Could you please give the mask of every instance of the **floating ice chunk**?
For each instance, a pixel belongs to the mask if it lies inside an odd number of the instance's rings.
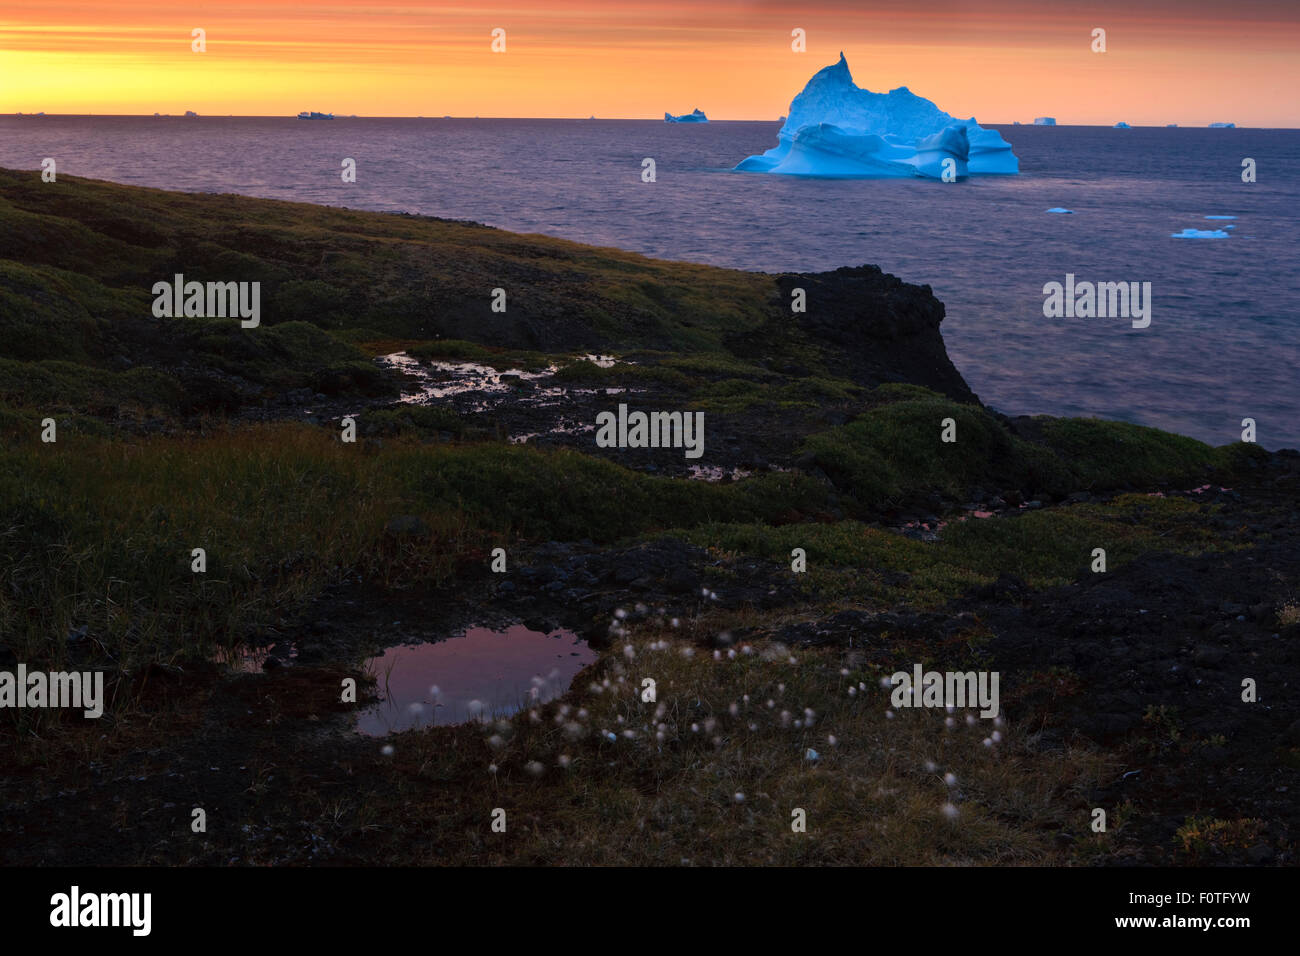
[[[1033,125],[1040,126],[1056,126],[1058,121],[1053,117],[1039,117],[1034,119]]]
[[[1225,128],[1230,129],[1235,128],[1235,123],[1229,122],[1215,122],[1209,124],[1209,128]]]
[[[665,122],[672,123],[701,123],[708,122],[707,115],[697,108],[690,113],[676,116],[669,113],[665,112],[664,116]]]
[[[1049,213],[1060,214],[1073,214],[1073,211],[1062,207],[1055,207],[1045,210]]]
[[[1018,174],[1019,160],[997,130],[983,129],[973,119],[959,120],[937,107],[933,102],[902,87],[880,94],[855,86],[843,53],[838,62],[817,72],[791,103],[788,118],[778,134],[778,145],[761,154],[746,157],[735,170],[797,175],[871,177],[917,177],[943,179],[950,169],[955,178],[981,174]]]
[[[1171,234],[1171,238],[1215,239],[1220,238],[1229,238],[1230,234],[1223,230],[1199,230],[1187,228],[1182,231],[1183,232]]]
[[[1234,220],[1239,217],[1232,215],[1208,215],[1203,218],[1210,220]]]
[[[1131,126],[1127,122],[1121,121],[1115,124],[1113,128],[1122,129],[1131,129]]]

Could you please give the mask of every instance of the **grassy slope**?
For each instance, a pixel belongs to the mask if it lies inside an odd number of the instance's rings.
[[[601,543],[667,529],[718,552],[786,560],[794,546],[809,552],[807,616],[842,607],[932,608],[1007,571],[1039,587],[1070,580],[1102,542],[1114,567],[1153,547],[1193,552],[1242,545],[1210,534],[1211,507],[1143,496],[950,526],[940,544],[922,544],[870,523],[885,508],[940,496],[959,503],[973,487],[1052,495],[1200,480],[1259,449],[1210,447],[1175,435],[1113,422],[1041,419],[1018,431],[986,410],[905,385],[870,389],[827,375],[816,348],[792,330],[770,340],[774,357],[798,359],[816,374],[798,384],[727,348],[728,335],[770,329],[771,277],[674,263],[459,223],[228,197],[192,196],[0,171],[0,648],[33,665],[63,663],[69,633],[87,634],[104,654],[94,665],[140,673],[149,663],[184,664],[282,618],[349,570],[383,585],[447,582],[499,543],[590,538]],[[604,656],[591,676],[609,685],[575,688],[570,700],[589,711],[575,740],[553,704],[540,724],[514,719],[493,752],[473,726],[402,735],[391,762],[353,745],[337,773],[336,742],[318,766],[287,755],[284,736],[337,692],[337,674],[233,682],[229,739],[216,738],[205,689],[177,705],[118,701],[110,730],[25,716],[19,760],[36,774],[14,785],[43,799],[84,786],[60,771],[158,747],[157,720],[181,747],[253,767],[253,782],[232,779],[226,814],[213,840],[159,842],[151,830],[135,850],[112,848],[113,860],[269,861],[278,850],[221,842],[241,824],[294,821],[351,859],[411,862],[843,862],[874,863],[1053,862],[1063,858],[1052,831],[1083,828],[1089,790],[1118,771],[1113,758],[1087,749],[1041,750],[1027,728],[1008,728],[1003,760],[979,743],[985,727],[945,730],[941,714],[913,713],[891,721],[848,686],[875,687],[881,664],[817,649],[787,659],[770,646],[732,662],[684,653],[713,632],[761,623],[748,611],[641,629],[628,641],[659,677],[663,707],[642,706],[621,650]],[[237,424],[180,364],[237,376],[260,392],[325,385],[359,397],[380,389],[366,355],[399,343],[422,355],[525,364],[553,361],[584,347],[636,355],[637,375],[677,391],[683,403],[711,410],[834,405],[847,421],[806,433],[793,471],[721,486],[651,477],[575,451],[546,452],[483,439],[441,410],[364,412],[383,444],[342,445],[332,431],[304,424]],[[264,328],[248,332],[221,321],[153,322],[148,286],[178,270],[190,278],[261,279]],[[431,532],[396,543],[383,528],[397,514],[420,515]],[[951,770],[966,795],[958,825],[940,814]],[[488,843],[488,812],[509,806],[512,840]],[[495,286],[511,288],[510,325],[486,308]],[[110,821],[89,812],[97,832],[123,834],[143,812]],[[577,381],[628,374],[574,365],[560,375]],[[61,423],[58,444],[41,444],[38,421],[49,414]],[[977,625],[958,640],[975,665],[982,636]],[[931,649],[890,645],[888,659],[924,659]],[[790,832],[791,807],[808,811],[808,839]],[[189,572],[191,548],[208,550],[207,575]],[[152,415],[170,427],[149,435],[127,426]],[[939,442],[941,419],[956,419],[958,443]],[[791,725],[807,706],[816,712],[816,729]],[[158,751],[158,780],[174,766],[167,750]],[[1087,837],[1086,853],[1106,853],[1101,838]],[[601,731],[636,729],[611,745]]]
[[[791,381],[726,349],[727,336],[770,327],[771,277],[679,263],[455,222],[242,198],[171,193],[74,179],[44,185],[35,174],[0,171],[0,507],[0,633],[32,659],[63,656],[57,636],[91,621],[122,660],[168,658],[212,641],[233,642],[351,567],[391,580],[443,580],[494,543],[516,539],[598,540],[722,522],[784,523],[814,516],[868,518],[881,509],[938,494],[959,502],[972,487],[1012,487],[1044,495],[1198,478],[1244,453],[1117,422],[1039,420],[1031,443],[980,406],[961,405],[912,385],[868,389],[830,377]],[[563,357],[527,348],[616,346],[643,362],[631,373],[678,391],[683,405],[708,409],[787,403],[841,407],[851,421],[807,435],[797,470],[720,487],[655,478],[571,451],[547,452],[482,440],[430,445],[438,432],[473,438],[444,412],[373,412],[367,426],[391,439],[384,447],[344,446],[325,430],[304,425],[227,426],[179,366],[235,375],[266,391],[338,383],[342,392],[381,390],[360,343],[419,342],[415,354],[536,364]],[[237,278],[263,281],[263,326],[244,331],[232,320],[153,320],[148,288],[176,271],[190,279]],[[415,553],[394,554],[382,533],[388,517],[419,514],[435,532]],[[120,427],[149,414],[183,425],[180,435],[141,437]],[[817,348],[792,332],[771,348],[818,364]],[[487,307],[491,288],[510,289],[510,325]],[[561,378],[601,378],[616,374],[581,361],[562,370]],[[192,547],[207,549],[210,572],[199,580],[187,568]],[[41,444],[38,422],[48,414],[61,423],[58,444]],[[939,442],[939,422],[957,421],[958,443]]]

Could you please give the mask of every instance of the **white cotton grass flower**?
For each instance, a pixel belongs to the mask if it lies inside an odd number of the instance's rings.
[[[423,713],[424,709],[424,704],[417,702],[412,702],[408,707],[408,711],[413,715],[419,715]]]
[[[731,716],[734,717],[738,716],[739,710],[738,704],[733,702],[734,703],[730,704],[728,709]]]
[[[799,719],[795,719],[793,722],[793,727],[796,729],[802,729],[804,725],[803,720]]]
[[[394,746],[390,744],[386,744],[381,747],[381,754],[385,756],[392,756],[395,751]]]
[[[499,735],[493,735],[487,739],[488,745],[495,750],[500,750],[505,744],[504,739]]]
[[[623,652],[624,656],[629,660],[635,659],[635,652],[634,647],[630,644],[624,645]]]
[[[849,676],[850,672],[849,668],[840,668],[840,675],[845,677]]]
[[[617,620],[621,621],[627,619],[628,613],[624,608],[619,608],[614,611],[614,616]]]
[[[865,682],[859,682],[858,689],[862,691],[866,691],[866,686]]]
[[[474,699],[467,702],[466,709],[467,714],[473,719],[478,719],[485,716],[486,706],[482,700]]]
[[[573,740],[577,740],[583,735],[584,729],[581,723],[571,721],[564,725],[564,731],[567,737]]]
[[[628,739],[634,739],[637,735],[636,731],[632,729],[628,729],[623,731],[623,736]]]
[[[738,804],[744,803],[745,799],[745,795],[741,792],[736,792],[733,797],[734,801]]]
[[[680,652],[683,658],[690,659],[694,657],[695,653],[695,649],[688,645],[682,647]]]
[[[566,769],[570,766],[571,758],[566,754],[561,754],[557,760],[557,764],[561,769]]]
[[[752,722],[748,724],[748,729],[752,732],[756,732],[758,728],[758,724]]]
[[[779,683],[777,687],[778,694],[783,694],[785,689],[785,683]]]
[[[497,774],[498,770],[498,766],[494,763],[488,765],[488,772],[493,775]]]
[[[797,660],[795,656],[791,655],[788,659],[788,663],[791,665],[797,665]]]
[[[441,692],[439,685],[434,684],[431,685],[429,690],[431,698],[435,700],[440,696]]]
[[[691,723],[691,731],[694,733],[699,733],[700,728],[698,723]]]
[[[603,734],[605,738],[611,742],[617,742],[617,736],[613,733],[608,731],[604,731]]]
[[[715,728],[717,723],[716,719],[710,717],[703,722],[703,726],[706,732],[712,733]]]
[[[783,710],[779,715],[781,726],[786,727],[790,725],[792,716],[789,711]]]
[[[737,651],[733,648],[727,650],[727,656],[729,660],[735,660],[737,656]]]
[[[884,677],[882,676],[879,681],[879,683],[882,689],[890,689],[893,685],[891,679],[888,677]]]
[[[990,735],[993,743],[1000,743],[1003,739],[1000,731],[995,731]]]
[[[719,661],[723,658],[720,650],[715,649],[713,652],[713,658],[715,661]]]
[[[850,686],[847,692],[850,697],[856,696],[857,692],[857,687]]]
[[[960,812],[956,806],[950,802],[945,802],[940,809],[943,816],[950,820],[954,820],[958,817]]]
[[[544,773],[545,769],[544,765],[540,761],[533,760],[526,764],[524,769],[533,777],[539,777]]]
[[[765,706],[769,709],[773,709],[775,705],[774,699],[767,699]]]
[[[951,788],[956,786],[958,781],[956,775],[952,771],[944,774],[944,781],[947,786]]]
[[[987,748],[993,746],[993,742],[991,738],[987,737],[983,739],[982,744]]]
[[[924,767],[927,773],[935,773],[937,770],[937,764],[932,760],[926,760],[924,763]]]
[[[967,714],[965,719],[968,726],[974,726],[977,722],[976,717],[971,714]]]
[[[741,646],[741,653],[745,655],[752,655],[754,652],[752,646],[747,644]]]
[[[896,717],[895,713],[892,709],[885,712],[885,717],[892,720]]]
[[[836,735],[828,735],[827,740],[828,746],[833,747],[837,746],[838,741]]]
[[[676,617],[672,617],[669,623],[671,627],[676,628],[680,628],[680,620]]]
[[[589,717],[589,712],[584,708],[580,708],[577,713],[577,716],[580,721],[586,721]]]

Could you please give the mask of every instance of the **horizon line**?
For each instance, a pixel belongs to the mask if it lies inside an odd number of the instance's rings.
[[[401,114],[384,115],[330,114],[333,119],[404,119],[438,121],[455,120],[506,120],[559,121],[661,122],[670,125],[692,126],[705,124],[671,124],[661,118],[653,117],[541,116],[460,116],[448,115],[436,116]],[[108,118],[244,119],[300,119],[297,114],[283,113],[261,114],[242,114],[196,113],[192,116],[180,113],[59,113],[14,111],[0,113],[0,118],[10,117],[83,118],[93,117]],[[1063,123],[1059,121],[1049,127],[1029,121],[994,121],[976,121],[985,126],[1016,126],[1050,128],[1072,127],[1105,129],[1116,128],[1115,124]],[[1223,128],[1205,124],[1139,124],[1128,124],[1131,129],[1200,129]],[[778,123],[784,121],[784,117],[775,120],[761,119],[709,119],[707,123]],[[1300,127],[1274,126],[1246,126],[1234,124],[1234,129],[1271,130],[1300,130]]]

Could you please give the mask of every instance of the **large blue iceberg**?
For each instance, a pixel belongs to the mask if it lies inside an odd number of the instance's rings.
[[[902,86],[884,95],[857,87],[842,52],[838,62],[817,72],[793,100],[777,146],[742,161],[735,170],[818,176],[945,178],[945,159],[955,161],[947,166],[958,178],[978,174],[1018,174],[1019,161],[998,131],[982,129],[973,119],[959,120]]]
[[[687,123],[708,122],[706,114],[697,108],[692,113],[675,116],[667,112],[664,115],[665,122],[672,123]]]

